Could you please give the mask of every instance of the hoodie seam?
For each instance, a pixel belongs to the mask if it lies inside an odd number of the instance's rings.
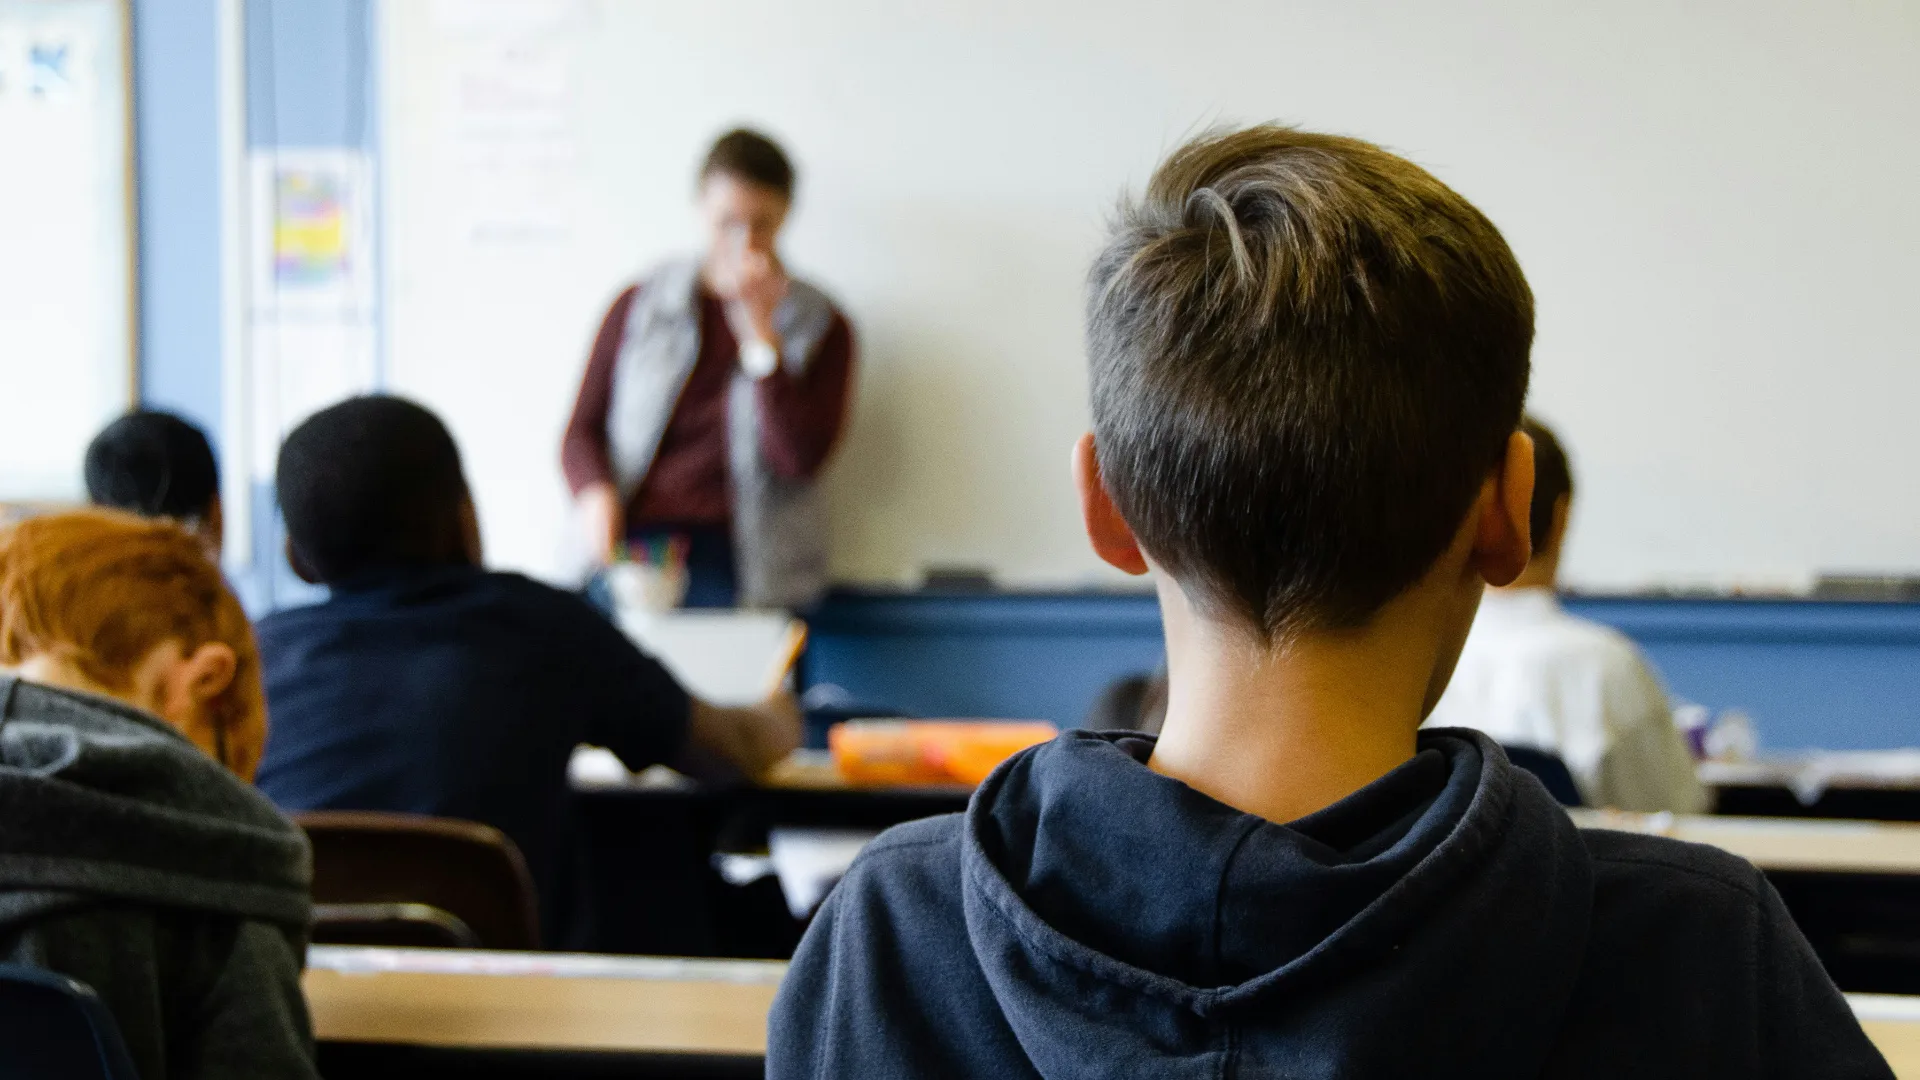
[[[933,837],[890,840],[878,837],[868,845],[863,854],[871,853],[875,857],[894,851],[939,846],[953,842],[951,837]]]
[[[1250,838],[1265,822],[1254,815],[1247,815],[1239,835],[1229,847],[1220,867],[1215,884],[1214,909],[1212,923],[1210,927],[1212,976],[1215,980],[1223,976],[1224,961],[1222,954],[1224,934],[1225,908],[1227,904],[1227,880],[1242,849]]]
[[[1757,900],[1761,895],[1754,882],[1731,879],[1712,870],[1658,858],[1612,855],[1602,856],[1592,856],[1596,863],[1658,868],[1705,880],[1720,885],[1738,893],[1749,900]]]
[[[1220,1080],[1230,1080],[1237,1072],[1237,1055],[1239,1048],[1239,1026],[1231,1022],[1223,1022],[1223,1050],[1217,1074]]]

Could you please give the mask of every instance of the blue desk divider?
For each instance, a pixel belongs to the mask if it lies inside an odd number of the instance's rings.
[[[1077,726],[1102,688],[1117,677],[1156,669],[1164,658],[1157,604],[1147,593],[941,593],[898,591],[836,591],[814,615],[803,677],[807,686],[830,683],[842,688],[851,704],[924,716],[984,716],[1049,720],[1066,727]],[[1857,749],[1920,745],[1920,604],[1636,597],[1569,599],[1570,610],[1620,629],[1637,640],[1657,664],[1677,700],[1746,711],[1756,720],[1766,749]]]
[[[1754,717],[1765,750],[1886,748],[1920,745],[1920,604],[1746,599],[1576,598],[1568,601],[1569,610],[1616,627],[1636,640],[1651,655],[1675,697],[1717,709],[1738,708]]]
[[[860,705],[883,706],[921,717],[987,717],[1048,720],[1065,727],[1077,727],[1100,690],[1117,677],[1157,669],[1164,660],[1159,611],[1150,593],[834,593],[812,617],[803,679],[809,685],[836,684]]]

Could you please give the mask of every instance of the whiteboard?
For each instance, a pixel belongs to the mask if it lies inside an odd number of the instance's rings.
[[[713,134],[743,119],[765,127],[791,147],[802,175],[788,261],[841,298],[856,324],[862,368],[850,430],[830,471],[835,576],[851,582],[909,582],[926,563],[982,564],[1013,586],[1115,581],[1086,549],[1069,489],[1068,446],[1087,422],[1080,322],[1081,279],[1108,209],[1173,146],[1207,123],[1276,118],[1377,140],[1424,164],[1483,208],[1506,233],[1533,283],[1540,312],[1533,405],[1566,436],[1582,488],[1565,570],[1584,587],[1793,585],[1822,570],[1920,571],[1920,349],[1910,313],[1920,290],[1920,4],[1533,1],[1299,0],[978,0],[964,4],[749,0],[696,4],[571,0],[390,1],[382,6],[390,381],[445,413],[463,443],[495,561],[557,575],[568,515],[556,449],[597,317],[635,270],[694,242],[691,170]]]
[[[0,409],[0,499],[66,501],[84,497],[81,463],[86,445],[107,420],[129,408],[134,390],[132,245],[127,25],[123,0],[0,0]]]

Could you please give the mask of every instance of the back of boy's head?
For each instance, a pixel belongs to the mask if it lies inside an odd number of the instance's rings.
[[[17,666],[33,656],[47,655],[72,663],[96,684],[116,690],[128,688],[138,665],[158,646],[176,639],[188,653],[211,641],[226,644],[235,653],[236,667],[230,684],[211,705],[220,760],[238,775],[251,780],[265,744],[266,718],[258,655],[249,620],[197,537],[173,522],[148,519],[113,510],[91,509],[30,518],[0,532],[0,666]]]
[[[1555,509],[1560,500],[1571,498],[1574,488],[1569,459],[1562,445],[1551,429],[1531,415],[1524,417],[1521,428],[1533,441],[1535,482],[1530,507],[1530,538],[1533,551],[1537,554],[1546,553],[1553,538]]]
[[[1426,171],[1369,143],[1273,126],[1203,135],[1177,151],[1157,170],[1142,197],[1124,202],[1090,274],[1087,326],[1095,445],[1104,485],[1143,548],[1208,616],[1247,624],[1264,640],[1361,625],[1424,574],[1450,543],[1521,418],[1534,322],[1531,295],[1517,262],[1492,222]]]
[[[465,558],[462,509],[469,497],[458,450],[448,430],[432,412],[408,400],[387,396],[356,397],[315,413],[288,435],[277,460],[277,491],[293,557],[302,571],[322,584],[338,582],[369,571],[460,562]]]
[[[204,522],[220,489],[215,455],[204,432],[181,418],[161,411],[140,410],[115,419],[92,440],[85,454],[84,473],[90,503],[153,517],[165,517],[188,522]]]

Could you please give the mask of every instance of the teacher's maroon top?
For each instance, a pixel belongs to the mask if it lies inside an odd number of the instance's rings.
[[[738,360],[738,345],[719,298],[702,288],[700,295],[700,353],[667,425],[650,471],[625,508],[629,528],[648,524],[725,525],[731,520],[731,493],[727,458],[726,393]],[[809,479],[824,463],[843,427],[853,367],[854,342],[850,325],[838,312],[805,373],[796,377],[783,368],[757,382],[761,447],[774,473],[791,479]],[[612,304],[597,335],[562,447],[562,467],[574,494],[594,482],[614,482],[608,451],[606,424],[617,360],[630,309],[641,286],[627,288]]]

